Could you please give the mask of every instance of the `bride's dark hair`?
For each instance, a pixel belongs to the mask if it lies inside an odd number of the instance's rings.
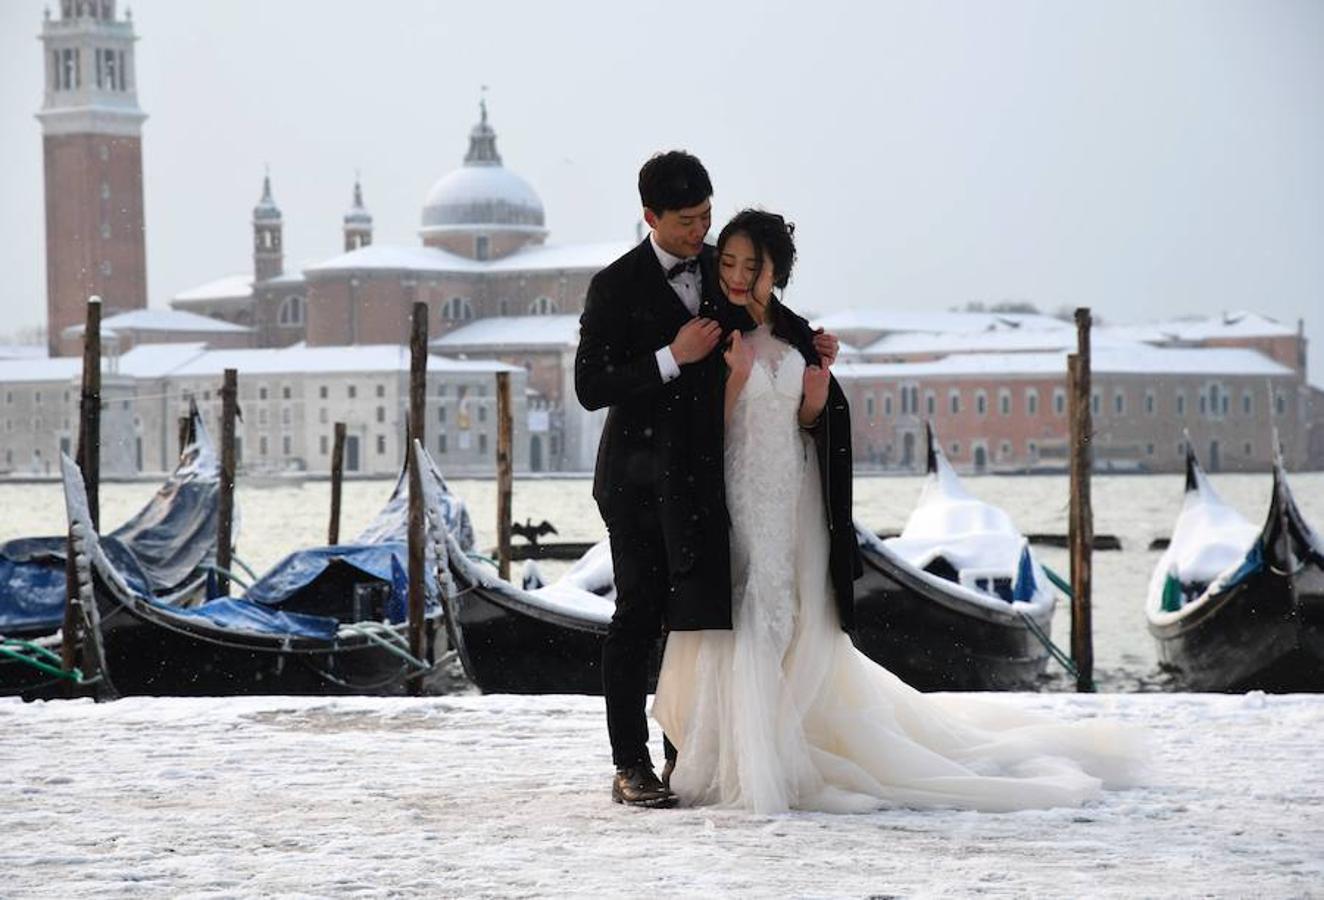
[[[793,237],[795,226],[777,214],[755,209],[744,209],[735,215],[722,229],[717,240],[716,253],[719,259],[728,240],[736,234],[745,234],[751,242],[758,260],[751,284],[757,283],[762,273],[763,259],[769,260],[773,268],[773,286],[784,290],[789,281],[796,255]]]

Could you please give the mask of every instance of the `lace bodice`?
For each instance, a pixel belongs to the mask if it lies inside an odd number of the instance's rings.
[[[727,423],[724,457],[728,507],[732,520],[733,615],[736,629],[746,628],[758,630],[777,647],[786,648],[793,627],[795,593],[793,588],[796,533],[786,523],[794,520],[808,457],[807,440],[798,423],[805,360],[796,349],[774,337],[767,326],[761,326],[747,337],[756,355],[753,368]]]

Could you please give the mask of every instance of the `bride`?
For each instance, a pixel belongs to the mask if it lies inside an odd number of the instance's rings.
[[[793,227],[766,211],[745,210],[724,227],[717,242],[720,284],[729,301],[745,308],[758,327],[745,335],[735,331],[725,357],[729,372],[726,384],[725,480],[731,527],[733,630],[671,632],[667,640],[652,713],[680,751],[669,785],[685,805],[712,804],[769,813],[793,809],[854,813],[888,806],[961,808],[991,811],[1078,805],[1107,788],[1135,783],[1141,756],[1134,733],[1097,720],[1064,725],[1025,714],[995,701],[919,693],[856,650],[842,627],[850,625],[851,581],[858,571],[849,506],[849,421],[844,396],[815,352],[807,323],[778,302],[772,289],[786,287],[794,260]],[[825,445],[829,478],[821,478],[819,446]],[[847,477],[830,484],[844,454]],[[820,440],[835,424],[839,434]]]

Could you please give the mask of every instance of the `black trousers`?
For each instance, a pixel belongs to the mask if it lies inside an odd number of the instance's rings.
[[[603,647],[602,668],[608,730],[614,764],[619,768],[641,763],[652,764],[648,748],[648,726],[645,706],[650,672],[657,660],[669,587],[669,571],[656,501],[640,495],[637,502],[603,514],[608,530],[617,592],[616,607]],[[676,759],[676,748],[664,738],[664,754],[669,761]]]

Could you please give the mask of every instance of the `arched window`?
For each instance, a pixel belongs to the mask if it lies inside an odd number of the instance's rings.
[[[297,326],[303,323],[304,316],[303,299],[297,295],[290,295],[282,301],[278,311],[278,324],[282,326]]]
[[[552,315],[559,313],[559,307],[556,302],[549,298],[541,295],[530,304],[529,311],[530,315]]]
[[[446,321],[468,321],[474,319],[474,311],[471,303],[467,298],[453,297],[442,306],[442,318]]]

